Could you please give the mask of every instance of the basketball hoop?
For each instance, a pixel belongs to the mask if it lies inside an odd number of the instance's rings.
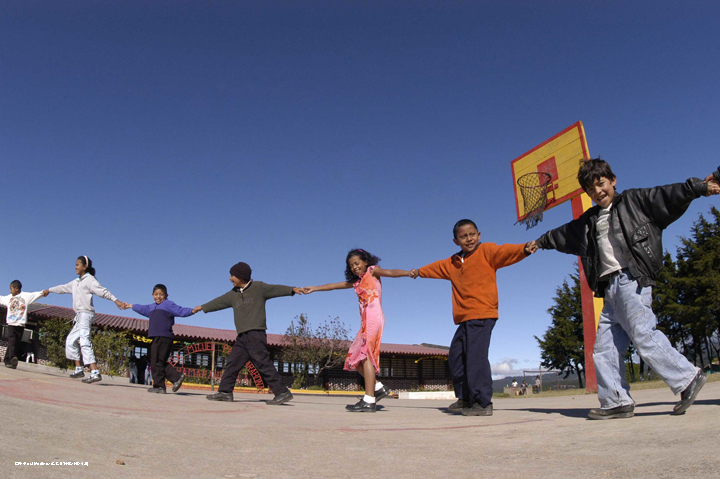
[[[552,180],[552,175],[545,172],[535,171],[523,175],[516,181],[519,187],[522,195],[524,205],[525,217],[517,222],[525,225],[527,230],[534,227],[542,220],[544,211],[547,205],[547,192]]]

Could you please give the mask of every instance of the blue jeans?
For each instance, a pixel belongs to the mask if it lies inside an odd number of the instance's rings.
[[[651,308],[652,300],[652,287],[640,288],[637,282],[629,272],[624,271],[611,278],[605,292],[605,304],[600,316],[593,356],[598,384],[598,396],[602,408],[608,409],[620,406],[635,404],[629,393],[630,388],[625,378],[626,370],[624,359],[631,340],[640,356],[658,376],[662,378],[675,394],[679,394],[691,383],[698,369],[673,347],[665,335],[656,329],[657,319]]]

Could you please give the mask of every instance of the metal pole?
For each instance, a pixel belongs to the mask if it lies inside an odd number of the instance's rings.
[[[214,385],[215,365],[215,343],[213,343],[212,352],[212,356],[211,377],[211,392],[214,392]]]

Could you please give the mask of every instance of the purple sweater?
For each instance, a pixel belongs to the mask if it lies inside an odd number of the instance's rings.
[[[177,305],[173,302],[167,299],[159,304],[152,303],[147,305],[133,304],[132,307],[133,311],[149,318],[149,326],[148,337],[165,337],[174,338],[173,330],[174,320],[175,316],[184,317],[192,316],[192,308],[184,308]]]

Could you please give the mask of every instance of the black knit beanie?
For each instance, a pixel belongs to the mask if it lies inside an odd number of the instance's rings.
[[[230,274],[235,277],[242,280],[249,281],[251,278],[251,274],[252,272],[250,266],[246,263],[240,262],[230,267]]]

